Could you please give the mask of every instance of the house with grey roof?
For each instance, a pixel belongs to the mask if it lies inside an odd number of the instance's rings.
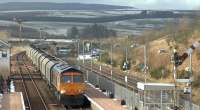
[[[1,40],[0,41],[0,75],[2,75],[4,79],[7,79],[10,74],[10,45],[8,43]]]

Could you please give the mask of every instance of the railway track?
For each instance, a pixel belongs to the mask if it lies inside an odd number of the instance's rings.
[[[20,70],[18,74],[20,74],[21,82],[22,82],[23,90],[24,90],[23,93],[26,99],[25,100],[26,109],[32,110],[31,107],[30,98],[28,94],[28,91],[26,86],[25,81],[23,78],[23,76],[21,72],[20,73],[21,69],[20,67],[19,70]],[[19,61],[18,55],[16,59],[18,60],[16,61]],[[19,62],[16,63],[19,64]]]
[[[19,72],[22,82],[23,87],[24,89],[24,93],[23,93],[26,98],[26,108],[29,110],[48,110],[47,104],[46,104],[44,99],[41,94],[37,85],[35,81],[32,77],[31,75],[31,71],[29,69],[26,65],[25,62],[26,62],[24,58],[23,54],[19,54],[17,57],[17,64],[20,65],[19,68]],[[25,80],[23,74],[26,74],[27,77],[27,74],[30,80]]]
[[[143,81],[141,80],[143,79],[135,78],[135,77],[131,75],[127,75],[128,77],[127,76],[128,81],[127,79],[127,83],[126,85],[125,78],[126,74],[120,72],[113,69],[112,72],[112,76],[111,73],[111,68],[105,67],[105,66],[101,68],[101,69],[100,71],[100,66],[95,64],[93,64],[92,69],[93,72],[97,74],[110,79],[124,86],[128,85],[126,86],[130,87],[128,88],[135,89],[136,85],[137,87],[137,82]],[[89,71],[91,71],[91,64],[87,63],[84,63],[86,64],[80,66],[81,68],[84,72]]]

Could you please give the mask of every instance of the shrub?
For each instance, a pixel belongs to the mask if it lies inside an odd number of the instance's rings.
[[[138,65],[134,66],[133,68],[136,72],[140,72],[141,70],[140,66]]]
[[[113,67],[117,67],[118,66],[117,61],[113,59],[113,64],[112,65]]]
[[[200,51],[197,51],[196,56],[197,54],[197,59],[200,60]]]
[[[178,75],[177,77],[180,79],[189,78],[191,75],[191,73],[187,71],[183,70],[179,71],[177,71]]]
[[[196,88],[199,88],[200,86],[200,79],[199,81],[200,77],[199,75],[196,79],[196,80],[193,81],[192,86]]]
[[[162,65],[161,67],[154,69],[150,72],[151,77],[156,78],[154,79],[166,78],[169,74],[169,70],[165,69]]]
[[[111,59],[108,53],[109,52],[106,52],[102,54],[102,59],[101,57],[102,62],[106,63],[107,64],[111,65]],[[113,67],[117,67],[117,61],[113,59],[112,64]]]
[[[109,54],[107,53],[109,52],[104,52],[106,53],[102,53],[101,57],[101,61],[106,63],[109,62],[110,58]]]

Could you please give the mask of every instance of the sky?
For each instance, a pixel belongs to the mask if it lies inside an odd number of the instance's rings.
[[[141,9],[184,9],[182,10],[191,9],[200,9],[200,0],[28,0],[30,2],[56,2],[60,3],[65,2],[72,2],[85,3],[89,3],[106,4],[117,5],[132,6]],[[4,0],[0,0],[0,2],[27,2],[27,0]]]

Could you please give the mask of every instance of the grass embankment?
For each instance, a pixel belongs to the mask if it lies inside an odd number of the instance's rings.
[[[173,75],[171,59],[171,53],[173,48],[176,47],[180,55],[188,49],[192,43],[193,43],[199,39],[200,41],[200,23],[196,23],[194,26],[194,23],[190,23],[183,21],[181,21],[176,27],[170,27],[173,28],[171,30],[169,26],[162,30],[156,31],[152,31],[145,33],[143,37],[137,38],[124,37],[120,38],[111,38],[104,40],[102,40],[103,44],[103,48],[104,48],[106,53],[104,57],[106,58],[102,60],[105,63],[110,64],[111,50],[111,45],[113,45],[113,67],[120,69],[120,65],[121,65],[125,56],[125,48],[128,47],[128,58],[131,62],[131,72],[129,73],[134,73],[134,75],[138,76],[142,76],[142,68],[144,64],[143,48],[141,47],[133,48],[129,47],[136,42],[143,45],[145,43],[144,42],[148,41],[148,49],[147,54],[148,58],[147,60],[149,67],[149,75],[148,79],[149,79],[154,82],[173,82]],[[200,63],[200,49],[196,49],[193,54],[192,58],[193,72],[193,76],[194,80],[193,85],[193,100],[195,103],[200,105],[200,98],[198,94],[200,91],[200,73],[199,75],[200,69],[199,67]],[[185,76],[185,68],[189,66],[189,59],[186,59],[184,63],[179,67],[178,68],[178,76]],[[159,53],[159,52],[162,48],[165,52],[161,53]]]

